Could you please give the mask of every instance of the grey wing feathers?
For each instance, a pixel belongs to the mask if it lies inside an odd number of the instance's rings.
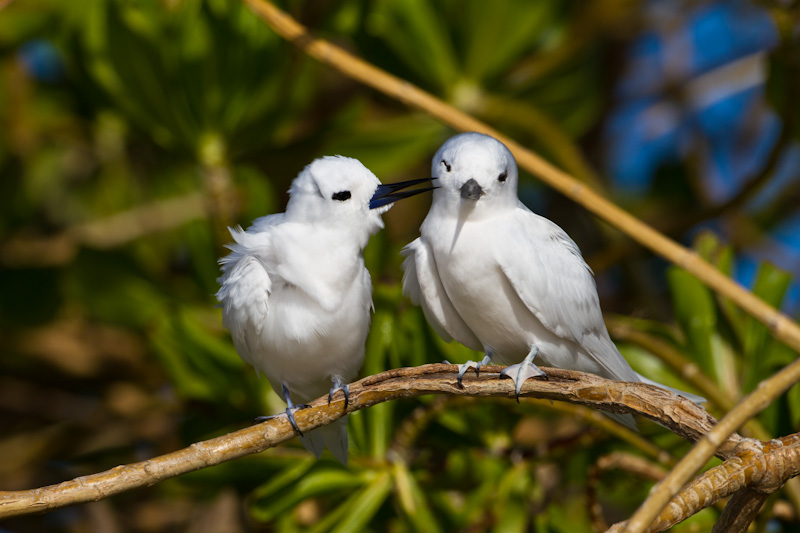
[[[502,271],[528,309],[536,315],[543,325],[561,337],[581,343],[585,334],[605,330],[592,272],[583,260],[577,246],[564,231],[551,222],[529,211],[517,210],[518,216],[523,218],[513,225],[508,240],[498,240],[495,252]],[[510,241],[514,246],[503,245]]]
[[[628,381],[637,381],[637,376],[609,338],[603,319],[592,272],[583,259],[577,246],[563,230],[552,222],[525,209],[518,209],[517,214],[518,218],[508,238],[519,245],[512,247],[499,247],[496,251],[501,269],[525,305],[545,327],[560,337],[581,345],[598,364],[608,371],[607,377]]]
[[[447,295],[440,279],[432,252],[427,245],[421,238],[417,238],[403,249],[401,253],[406,257],[403,263],[404,274],[403,279],[403,293],[409,297],[414,304],[421,306],[428,322],[433,328],[446,342],[454,338],[459,342],[475,350],[482,350],[481,343],[458,313]]]

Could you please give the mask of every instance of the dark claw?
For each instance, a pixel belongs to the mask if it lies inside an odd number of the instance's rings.
[[[459,372],[457,378],[457,384],[458,388],[463,389],[462,379],[465,372],[467,368],[463,367],[459,369]]]
[[[459,388],[464,388],[462,382],[463,377],[466,372],[471,368],[476,368],[476,378],[477,376],[477,364],[471,360],[459,366],[459,370],[457,378],[457,384]]]
[[[290,423],[294,429],[300,436],[305,436],[300,430],[296,422],[293,411],[296,409],[287,407],[286,411],[285,411]],[[308,406],[298,406],[297,409],[304,408]]]
[[[349,399],[350,393],[349,388],[349,384],[343,384],[339,378],[335,378],[333,387],[329,390],[328,403],[329,406],[332,401],[333,397],[338,390],[342,390],[345,398],[344,409],[346,411],[349,404]]]
[[[253,419],[252,424],[252,425],[256,425],[272,418],[274,417],[270,416],[258,416]]]

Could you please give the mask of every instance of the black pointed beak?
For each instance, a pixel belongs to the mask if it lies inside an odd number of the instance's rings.
[[[396,183],[379,185],[376,191],[370,201],[369,208],[372,209],[388,205],[398,200],[406,198],[435,189],[437,187],[429,187],[406,191],[401,190],[416,185],[432,181],[434,178],[422,178]]]
[[[462,199],[478,200],[484,193],[483,190],[476,180],[471,178],[461,186],[460,190],[460,194]]]

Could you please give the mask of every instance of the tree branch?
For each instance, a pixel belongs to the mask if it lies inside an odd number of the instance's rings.
[[[763,381],[731,411],[706,435],[692,449],[670,472],[667,477],[654,487],[649,496],[627,523],[624,530],[627,533],[642,533],[656,518],[672,498],[683,486],[715,453],[716,448],[748,420],[759,413],[774,400],[800,379],[800,358],[782,371]]]
[[[731,498],[711,533],[746,533],[750,525],[761,509],[768,498],[769,494],[750,489],[746,489],[737,493]]]
[[[81,477],[55,485],[23,491],[0,492],[0,518],[44,512],[80,503],[95,501],[136,488],[153,485],[168,478],[262,451],[294,438],[295,434],[285,417],[277,417],[260,424],[209,440],[196,443],[184,449],[141,462],[118,466],[104,472]],[[607,380],[595,375],[558,369],[545,369],[549,378],[545,381],[532,379],[525,382],[520,396],[569,402],[611,412],[639,414],[659,423],[687,440],[696,441],[713,427],[715,419],[700,407],[663,389],[641,383],[630,383]],[[354,412],[385,401],[431,394],[514,398],[514,381],[498,379],[501,367],[483,367],[479,378],[465,377],[463,389],[458,387],[456,381],[457,365],[432,364],[413,368],[402,368],[367,377],[351,385],[348,412]],[[310,408],[296,412],[298,427],[305,432],[332,422],[345,414],[343,399],[336,400],[328,405],[326,396],[313,402]],[[717,454],[722,459],[729,457],[747,441],[735,433],[721,444]]]
[[[725,526],[716,525],[715,531],[745,531],[768,495],[777,490],[789,479],[800,474],[800,433],[765,442],[752,441],[720,465],[710,469],[683,488],[648,526],[645,531],[656,532],[665,530],[724,498],[735,495],[726,507],[720,520]],[[619,533],[629,526],[629,521],[617,524],[609,529],[609,533]]]

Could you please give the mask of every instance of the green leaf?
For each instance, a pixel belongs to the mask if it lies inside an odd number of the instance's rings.
[[[376,374],[388,368],[386,363],[388,349],[394,338],[395,318],[389,312],[378,310],[373,317],[367,342],[364,367],[363,372],[368,375]],[[366,425],[369,437],[369,453],[375,460],[384,460],[391,436],[393,404],[389,403],[380,403],[366,411]]]
[[[349,470],[338,466],[332,467],[320,466],[320,463],[312,459],[314,469],[310,471],[305,471],[302,465],[293,466],[277,484],[269,484],[258,495],[258,499],[251,508],[254,517],[263,522],[268,522],[291,509],[304,500],[323,494],[340,494],[344,491],[350,491],[365,484],[364,473],[353,470]]]
[[[385,182],[394,176],[400,176],[418,168],[419,161],[428,159],[437,148],[445,131],[445,127],[430,117],[418,113],[375,121],[365,120],[363,116],[357,117],[358,121],[343,133],[339,129],[332,134],[324,145],[322,152],[339,154],[358,159]]]
[[[448,25],[441,12],[434,8],[434,4],[424,0],[385,0],[374,4],[376,8],[368,16],[369,31],[386,42],[393,51],[404,60],[406,66],[415,72],[443,94],[459,78],[457,61],[448,30]]]
[[[779,308],[785,294],[792,280],[791,276],[786,272],[765,261],[759,268],[753,290],[754,294],[773,307]],[[745,354],[749,357],[755,357],[759,351],[764,349],[765,342],[770,338],[768,328],[753,318],[748,318],[747,323],[747,332],[745,338]]]
[[[456,28],[463,46],[459,48],[464,50],[464,72],[467,77],[475,81],[480,81],[505,71],[527,50],[532,46],[542,42],[545,32],[549,31],[554,22],[553,17],[558,2],[543,1],[531,2],[527,0],[497,0],[490,2],[482,0],[473,0],[466,2],[458,2],[455,8],[461,16]]]
[[[701,257],[714,266],[728,277],[733,277],[734,255],[732,246],[725,244],[713,233],[709,231],[702,231],[694,240],[693,247]],[[729,324],[740,345],[744,344],[746,315],[729,299],[718,295],[716,297],[723,315]]]
[[[296,482],[310,470],[317,460],[311,456],[298,460],[295,464],[284,469],[278,474],[272,477],[270,481],[256,488],[250,495],[250,512],[256,520],[263,521],[267,520],[264,516],[261,508],[262,502],[275,497],[278,493]]]
[[[676,316],[688,340],[688,346],[692,353],[696,362],[709,374],[716,375],[713,342],[713,338],[716,333],[717,318],[713,299],[709,290],[694,277],[683,270],[676,267],[671,267],[667,275]]]
[[[796,428],[800,423],[800,384],[797,384],[790,388],[787,394],[787,402],[789,409],[791,427]]]
[[[404,462],[399,461],[394,463],[392,472],[398,500],[401,508],[416,531],[422,533],[436,533],[442,530],[428,504],[426,496]]]
[[[356,531],[362,531],[375,514],[386,499],[390,492],[392,487],[392,479],[389,471],[383,471],[364,489],[346,502],[349,511],[342,521],[340,521],[333,530],[334,533],[348,533]]]

